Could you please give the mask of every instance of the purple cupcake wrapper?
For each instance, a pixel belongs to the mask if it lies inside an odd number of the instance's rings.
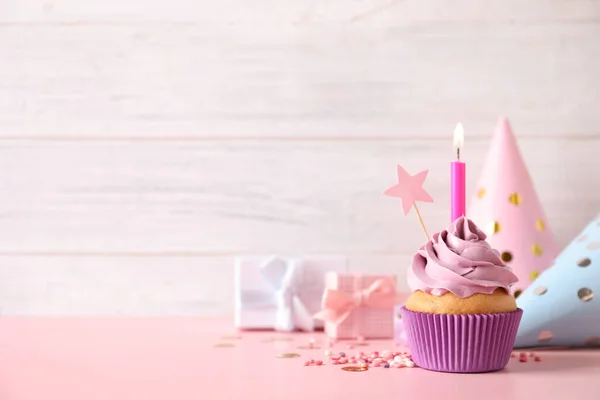
[[[409,347],[415,364],[423,368],[437,371],[470,373],[494,371],[502,369],[508,364],[523,311],[519,309],[513,312],[492,314],[459,315],[453,314],[433,314],[414,312],[402,307],[401,312],[408,340]]]

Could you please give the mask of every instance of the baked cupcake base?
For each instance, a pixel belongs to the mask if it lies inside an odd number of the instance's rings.
[[[489,314],[434,314],[410,311],[404,306],[401,311],[410,350],[416,365],[426,369],[444,372],[467,373],[489,372],[502,369],[507,365],[513,348],[519,323],[523,312],[520,308],[512,312]]]
[[[437,314],[488,314],[512,312],[517,309],[515,298],[504,290],[500,288],[495,290],[492,294],[486,294],[478,293],[466,298],[461,298],[450,292],[448,292],[440,296],[429,294],[419,290],[412,293],[406,302],[406,308],[412,311]]]

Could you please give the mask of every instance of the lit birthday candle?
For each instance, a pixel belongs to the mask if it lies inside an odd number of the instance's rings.
[[[454,147],[456,150],[457,160],[451,163],[451,222],[466,214],[466,189],[465,176],[466,164],[460,161],[460,151],[464,144],[464,130],[462,124],[458,123],[454,132]]]

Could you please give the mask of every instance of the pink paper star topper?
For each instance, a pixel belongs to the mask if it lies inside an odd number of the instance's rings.
[[[433,202],[431,197],[422,187],[429,171],[427,170],[422,171],[413,176],[409,175],[405,169],[398,164],[397,169],[398,183],[385,191],[384,194],[388,196],[400,198],[402,201],[402,206],[405,216],[410,210],[410,209],[416,201]]]
[[[405,169],[398,164],[397,169],[398,183],[384,191],[384,195],[400,198],[402,201],[402,206],[405,216],[413,205],[422,228],[427,238],[430,239],[428,234],[415,201],[432,202],[434,201],[431,197],[422,187],[429,171],[427,170],[422,171],[413,176],[409,175]]]

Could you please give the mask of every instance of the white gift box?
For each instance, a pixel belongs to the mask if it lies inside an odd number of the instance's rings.
[[[290,331],[298,329],[306,331],[323,328],[323,322],[312,318],[321,308],[321,301],[325,286],[325,276],[327,272],[345,273],[347,269],[347,258],[342,256],[317,256],[297,258],[287,258],[275,256],[247,256],[237,258],[234,266],[235,292],[235,327],[242,329],[273,329],[281,331]]]

